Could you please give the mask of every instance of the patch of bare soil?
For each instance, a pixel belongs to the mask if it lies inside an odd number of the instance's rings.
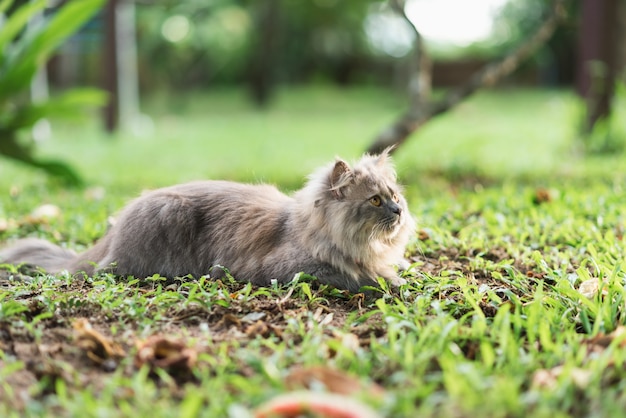
[[[6,371],[20,362],[24,367],[0,380],[0,402],[20,411],[32,398],[41,398],[55,391],[55,382],[60,378],[70,387],[92,387],[97,390],[104,377],[120,367],[125,367],[124,374],[131,375],[145,364],[152,370],[164,369],[180,383],[194,380],[193,368],[200,353],[212,354],[221,341],[236,341],[240,346],[257,337],[287,339],[295,345],[301,337],[288,329],[288,322],[295,318],[309,326],[320,324],[333,324],[327,331],[329,338],[335,337],[332,330],[342,328],[348,315],[356,310],[365,312],[363,295],[331,297],[313,303],[287,295],[280,297],[260,296],[242,301],[238,300],[237,293],[242,287],[236,284],[228,286],[232,299],[229,307],[214,305],[210,309],[194,306],[164,309],[153,323],[152,336],[145,339],[138,337],[138,324],[132,320],[125,321],[124,330],[111,336],[111,324],[119,322],[119,318],[110,318],[98,304],[87,302],[91,286],[79,280],[65,288],[60,286],[59,291],[71,291],[85,302],[73,307],[58,307],[49,318],[39,321],[36,327],[30,327],[29,322],[46,309],[38,299],[39,292],[35,291],[18,294],[16,298],[27,301],[28,311],[22,313],[23,319],[0,320],[0,349],[5,354],[0,361],[0,370]],[[383,335],[383,324],[374,316],[352,330],[355,344],[368,345],[371,335]],[[244,363],[237,366],[242,374],[252,373]],[[187,346],[187,341],[200,336],[198,345]],[[0,279],[2,287],[11,289],[10,281]],[[209,329],[211,342],[204,342]],[[133,361],[121,361],[130,357]]]

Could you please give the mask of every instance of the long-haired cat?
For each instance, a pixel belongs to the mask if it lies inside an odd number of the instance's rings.
[[[223,181],[201,181],[159,189],[143,195],[130,203],[121,211],[116,222],[98,243],[82,254],[76,254],[40,239],[23,239],[0,252],[0,262],[12,264],[25,263],[38,266],[51,273],[67,270],[72,273],[83,272],[88,275],[101,270],[111,271],[118,275],[142,278],[156,274],[170,278],[192,275],[196,277],[209,274],[214,277],[224,273],[217,265],[228,270],[237,280],[248,281],[258,285],[269,285],[272,279],[288,283],[299,271],[315,276],[322,282],[355,292],[363,285],[376,285],[376,277],[382,277],[394,285],[402,284],[394,266],[404,262],[405,247],[414,230],[414,222],[409,212],[387,152],[376,156],[366,155],[351,167],[341,159],[313,173],[305,186],[290,197],[267,185],[252,185]]]

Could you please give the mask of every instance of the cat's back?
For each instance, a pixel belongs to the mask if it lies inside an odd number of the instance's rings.
[[[213,265],[226,265],[234,271],[248,273],[247,263],[253,263],[258,266],[264,256],[281,240],[292,199],[270,185],[254,185],[223,181],[197,181],[150,191],[137,198],[122,210],[107,239],[109,243],[105,255],[98,263],[102,265],[116,264],[118,274],[142,276],[158,273],[166,277],[173,277],[188,274],[199,275],[206,274]]]
[[[273,186],[264,184],[256,185],[217,180],[191,182],[158,189],[145,193],[127,206],[120,214],[120,220],[128,226],[134,225],[141,229],[148,224],[157,231],[160,227],[164,229],[196,229],[204,227],[232,230],[243,228],[251,222],[268,221],[274,224],[273,219],[280,217],[290,205],[293,199],[281,192]]]
[[[291,198],[279,191],[276,187],[266,184],[250,184],[219,180],[207,180],[205,181],[197,181],[175,185],[147,192],[137,199],[137,201],[148,201],[168,199],[183,199],[200,204],[209,203],[213,206],[220,203],[246,204],[250,205],[255,203],[268,205],[272,206],[277,205],[282,205],[291,200]]]

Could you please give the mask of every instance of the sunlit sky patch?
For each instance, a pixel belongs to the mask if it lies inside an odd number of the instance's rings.
[[[508,0],[409,0],[406,6],[407,15],[426,39],[440,43],[451,43],[461,46],[470,44],[474,42],[483,40],[489,37],[492,31],[494,15]]]
[[[498,11],[509,0],[408,0],[406,6],[406,13],[423,37],[429,42],[443,46],[463,47],[489,38],[493,30],[494,17]],[[412,49],[414,34],[403,19],[386,7],[384,2],[372,7],[364,26],[369,41],[374,49],[396,57],[402,57]]]

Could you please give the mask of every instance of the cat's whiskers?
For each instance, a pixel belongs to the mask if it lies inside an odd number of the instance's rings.
[[[395,229],[394,221],[383,221],[375,224],[372,229],[369,236],[369,242],[374,240],[379,241],[383,240],[386,241],[394,236],[397,232]]]

